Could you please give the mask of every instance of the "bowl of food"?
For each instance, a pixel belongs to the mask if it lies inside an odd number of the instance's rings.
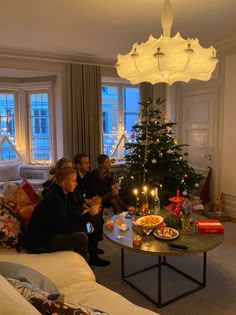
[[[162,223],[163,223],[164,218],[158,215],[147,215],[142,217],[141,217],[136,220],[136,224],[141,227],[144,228],[153,229],[157,227]]]

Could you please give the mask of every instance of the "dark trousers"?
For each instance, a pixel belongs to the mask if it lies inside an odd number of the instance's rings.
[[[88,248],[88,239],[87,235],[83,232],[73,232],[75,233],[61,235],[57,235],[55,236],[45,244],[43,250],[40,252],[53,252],[60,251],[73,250],[78,253],[82,256],[87,260]]]

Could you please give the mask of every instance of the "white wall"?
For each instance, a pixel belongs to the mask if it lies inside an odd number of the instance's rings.
[[[224,96],[224,102],[223,125],[222,152],[221,182],[221,190],[223,193],[223,207],[224,211],[232,217],[236,218],[236,165],[235,161],[236,153],[236,141],[235,137],[236,133],[236,53],[225,57],[225,73]]]
[[[236,165],[235,161],[236,153],[236,141],[235,137],[236,133],[236,54],[231,56],[227,56],[225,60],[225,75],[224,98],[223,131],[223,136],[222,159],[222,171],[221,186],[222,192],[236,196]]]

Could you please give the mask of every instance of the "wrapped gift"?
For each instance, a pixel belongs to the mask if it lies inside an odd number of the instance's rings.
[[[195,223],[198,229],[199,233],[204,234],[224,234],[224,227],[219,220],[196,220]]]

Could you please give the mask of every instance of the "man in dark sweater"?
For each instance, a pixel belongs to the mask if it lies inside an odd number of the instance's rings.
[[[78,186],[76,188],[74,193],[77,194],[79,200],[80,199],[79,196],[83,198],[84,202],[83,207],[87,204],[88,209],[92,204],[94,199],[98,198],[93,191],[93,186],[94,186],[91,180],[92,180],[90,169],[90,163],[88,155],[84,153],[79,153],[74,156],[73,162],[75,167],[77,171],[77,182]],[[101,212],[100,215],[96,215],[94,218],[93,223],[96,232],[98,236],[98,241],[104,240],[103,239],[103,225],[104,221],[103,220]],[[101,249],[97,247],[97,252],[98,254],[102,254],[105,252]]]
[[[92,236],[94,230],[92,227],[91,234],[91,242],[88,243],[88,237],[85,232],[85,225],[91,217],[91,221],[100,211],[100,204],[95,204],[89,209],[89,213],[86,213],[87,218],[83,216],[83,210],[79,205],[73,193],[74,190],[77,185],[76,178],[76,170],[70,167],[66,167],[59,170],[55,175],[55,185],[38,204],[35,209],[30,220],[26,233],[25,242],[25,246],[27,250],[33,253],[40,253],[67,250],[73,250],[82,255],[87,260],[88,247],[90,250],[90,257],[91,265],[94,261],[94,265],[104,266],[110,264],[106,260],[101,260],[97,257],[96,248],[97,243],[96,236]]]
[[[77,188],[76,188],[84,199],[90,199],[95,196],[94,195],[93,191],[91,190],[92,186],[91,185],[91,181],[90,164],[88,155],[84,153],[79,153],[75,155],[73,160],[75,167],[77,171],[77,181],[78,185]]]

